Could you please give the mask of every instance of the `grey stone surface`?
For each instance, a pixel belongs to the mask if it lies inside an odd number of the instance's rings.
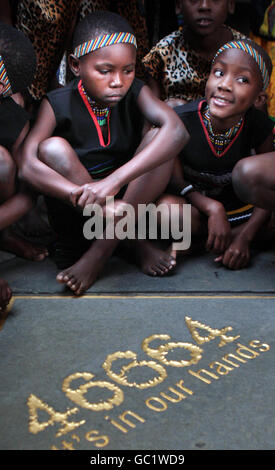
[[[171,275],[163,277],[154,277],[145,275],[136,267],[117,257],[113,257],[107,265],[102,275],[93,286],[89,289],[89,293],[104,293],[167,292],[269,292],[275,292],[274,270],[275,266],[275,249],[255,255],[249,267],[241,271],[233,271],[220,266],[214,263],[212,254],[206,254],[186,257],[178,260],[177,267]],[[69,291],[63,286],[56,282],[56,276],[59,271],[51,259],[40,262],[31,262],[12,256],[0,263],[0,276],[4,277],[10,284],[15,294],[32,293],[65,293]]]
[[[7,254],[0,254],[0,273],[11,285],[14,295],[9,312],[0,319],[0,377],[1,449],[63,449],[67,446],[82,450],[164,449],[177,450],[248,450],[275,449],[274,358],[274,285],[274,251],[270,250],[257,255],[248,269],[236,272],[215,266],[211,255],[189,257],[179,264],[174,274],[164,278],[154,278],[143,275],[137,268],[117,258],[111,260],[103,275],[84,297],[76,298],[56,282],[55,277],[58,271],[50,259],[41,263],[29,262]],[[187,327],[185,316],[212,327],[213,339],[207,330],[199,330],[201,337],[208,337],[209,341],[198,344]],[[143,340],[155,334],[169,335],[161,340],[156,340],[149,345],[160,352],[157,357],[148,356],[142,345]],[[182,367],[181,360],[190,361],[190,351],[187,342],[203,349],[198,363]],[[215,337],[216,331],[229,326],[226,336],[240,336],[224,346],[219,346],[220,336]],[[251,350],[238,350],[252,358],[239,355],[233,366],[222,359],[228,354],[236,354],[240,344]],[[76,401],[65,393],[64,380],[77,372],[70,385],[72,390],[78,389]],[[189,372],[198,372],[202,368],[215,374],[217,378],[207,375],[208,383]],[[70,431],[57,435],[67,422],[82,423]],[[106,372],[103,365],[108,355],[114,355],[110,368],[115,375]],[[110,399],[111,409],[94,410],[89,408],[90,404],[107,404]],[[150,381],[161,373],[168,374],[153,386]],[[118,392],[120,403],[113,403],[114,390]],[[153,361],[159,365],[156,370],[147,362]],[[33,404],[37,400],[31,414],[27,401]],[[35,428],[30,427],[30,416],[34,417]],[[254,345],[267,344],[261,351]],[[125,351],[130,351],[130,358],[124,358]],[[177,384],[187,388],[185,392]]]
[[[274,298],[244,296],[226,297],[194,296],[189,297],[179,296],[156,298],[100,296],[79,299],[63,298],[15,298],[12,310],[1,331],[1,398],[0,402],[1,424],[1,449],[63,449],[66,442],[79,450],[97,450],[96,443],[104,444],[104,450],[142,449],[199,450],[274,449],[274,408]],[[201,336],[210,340],[200,344],[192,337],[185,320],[186,316],[212,328],[212,332],[229,326],[233,329],[222,334],[235,339],[220,347],[221,336],[211,338],[207,329],[196,330]],[[39,430],[35,435],[29,428],[30,411],[27,403],[31,396],[41,400],[41,409],[36,408]],[[57,419],[55,412],[65,413],[74,408],[78,410],[67,417],[67,421],[83,424],[61,436],[57,435],[64,424]],[[156,350],[162,345],[166,345],[166,354],[155,357],[148,356],[142,342],[153,335],[169,335],[161,339],[155,339],[149,346]],[[195,364],[182,365],[181,360],[190,361],[190,343],[201,348],[201,359]],[[111,398],[111,409],[95,410],[89,408],[90,404],[106,403]],[[203,369],[217,376],[204,375],[208,383],[190,373]],[[110,368],[115,375],[109,375],[102,365],[111,354]],[[77,399],[65,395],[68,388],[79,390]],[[120,394],[121,403],[113,404],[114,385]],[[124,369],[126,383],[121,383],[121,369],[131,363],[131,367]],[[75,379],[64,389],[64,380],[73,374]],[[154,385],[150,381],[155,377],[164,379]],[[158,369],[153,369],[148,360],[158,364]],[[119,356],[127,351],[131,352],[129,358]],[[230,358],[234,365],[224,362],[224,357]],[[91,439],[105,435],[97,441]],[[186,387],[186,392],[176,384]],[[233,359],[226,354],[235,354]],[[91,387],[99,382],[100,386]],[[183,395],[176,395],[175,390]]]

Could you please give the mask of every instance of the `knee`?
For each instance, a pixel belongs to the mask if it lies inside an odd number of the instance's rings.
[[[158,205],[156,206],[163,205],[161,204],[166,205],[170,207],[174,205],[180,205],[185,204],[188,202],[181,197],[169,194],[162,194],[158,199],[156,204]]]
[[[10,183],[15,177],[16,170],[16,166],[10,154],[7,149],[1,146],[0,147],[0,179],[1,183]]]
[[[68,157],[71,151],[71,147],[65,139],[58,137],[52,137],[47,139],[40,143],[38,151],[38,159],[59,173],[65,176],[69,174],[71,169],[71,159]]]
[[[232,175],[232,182],[234,189],[239,197],[246,202],[250,198],[252,194],[260,188],[262,183],[261,180],[262,172],[260,171],[257,159],[252,157],[248,157],[241,160],[236,164],[233,170]]]

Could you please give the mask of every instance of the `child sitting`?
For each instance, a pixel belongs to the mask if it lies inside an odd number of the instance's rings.
[[[28,259],[35,260],[43,260],[47,253],[46,248],[33,246],[13,233],[9,226],[30,210],[34,203],[32,196],[25,191],[17,188],[15,155],[29,129],[29,115],[22,107],[17,104],[13,98],[13,94],[23,91],[30,83],[34,75],[36,64],[35,56],[31,43],[23,34],[9,25],[0,24],[0,205],[0,249],[11,252]],[[6,282],[0,279],[0,308],[5,308],[11,296],[11,291]]]
[[[232,269],[241,269],[249,263],[251,243],[268,222],[271,214],[266,210],[244,204],[237,196],[232,187],[232,171],[238,161],[251,155],[254,148],[258,155],[272,151],[272,134],[273,124],[267,115],[254,107],[264,103],[266,99],[265,90],[268,84],[272,69],[272,64],[268,55],[256,44],[250,40],[229,42],[219,49],[214,59],[205,92],[206,98],[175,108],[190,134],[191,138],[180,154],[181,171],[175,172],[172,183],[180,196],[164,195],[159,202],[171,204],[184,204],[188,201],[192,206],[192,234],[199,237],[206,236],[206,248],[218,254],[215,260]],[[257,160],[262,160],[262,155]]]
[[[186,130],[177,115],[167,106],[156,98],[142,81],[135,78],[136,42],[132,29],[122,17],[114,13],[97,11],[85,17],[78,25],[74,34],[73,53],[70,58],[70,65],[76,79],[64,88],[50,92],[43,101],[35,124],[24,144],[22,155],[22,175],[33,187],[54,198],[48,201],[50,219],[59,238],[58,250],[63,255],[59,267],[68,267],[57,276],[58,281],[65,284],[77,295],[82,294],[94,283],[98,275],[118,244],[118,239],[97,239],[88,244],[83,242],[83,219],[79,213],[87,205],[96,203],[105,206],[107,196],[117,196],[136,209],[138,204],[154,201],[164,190],[171,175],[173,159],[188,139]],[[142,139],[144,118],[158,126]],[[169,255],[163,254],[163,261],[169,270],[176,261]]]
[[[148,83],[156,95],[164,100],[169,100],[171,104],[178,104],[195,100],[204,96],[205,87],[210,71],[211,63],[216,52],[220,46],[229,41],[244,38],[242,34],[224,24],[229,13],[234,13],[234,0],[180,0],[184,23],[182,30],[177,30],[160,40],[143,59],[143,64],[148,75]]]

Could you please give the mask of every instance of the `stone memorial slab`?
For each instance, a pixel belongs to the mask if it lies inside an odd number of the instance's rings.
[[[89,295],[81,298],[41,295],[15,295],[7,315],[1,318],[0,345],[1,396],[0,402],[1,424],[1,449],[6,450],[61,450],[68,449],[98,451],[134,449],[207,450],[275,450],[274,347],[275,330],[274,315],[275,297],[271,295],[117,295]]]

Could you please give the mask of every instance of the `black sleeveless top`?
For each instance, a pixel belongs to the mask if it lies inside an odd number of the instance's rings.
[[[226,210],[232,210],[242,206],[243,202],[239,201],[233,190],[231,182],[231,173],[236,163],[241,159],[252,155],[252,149],[255,149],[264,142],[273,129],[273,122],[266,114],[253,107],[249,109],[244,118],[241,126],[237,133],[223,153],[217,154],[211,142],[205,125],[203,121],[201,111],[206,102],[205,100],[198,100],[175,108],[175,110],[185,125],[190,135],[190,138],[187,144],[183,149],[180,156],[185,180],[193,185],[195,189],[202,192],[206,195],[223,203]]]
[[[11,151],[13,146],[27,122],[29,121],[30,117],[27,111],[15,102],[11,97],[6,97],[8,98],[3,98],[0,104],[0,145]]]
[[[119,103],[111,109],[108,118],[108,141],[104,141],[100,128],[85,96],[81,93],[80,80],[75,80],[65,87],[60,89],[55,90],[47,94],[47,98],[52,107],[55,114],[57,124],[53,135],[62,137],[68,141],[77,154],[81,162],[94,178],[103,178],[125,163],[132,158],[141,140],[141,135],[144,118],[137,104],[137,99],[144,82],[135,78],[127,94]]]

